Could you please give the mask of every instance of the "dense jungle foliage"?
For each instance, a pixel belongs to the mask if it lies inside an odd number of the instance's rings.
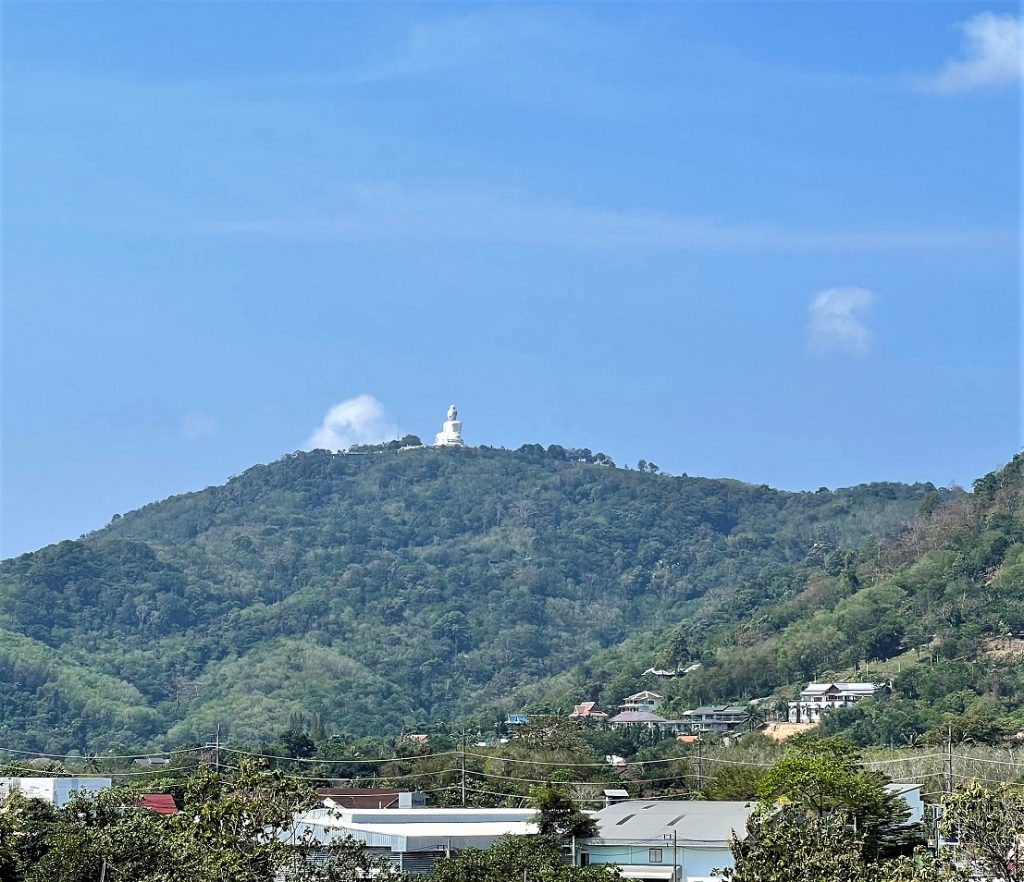
[[[225,485],[175,497],[117,517],[101,531],[4,562],[0,582],[0,743],[40,751],[92,751],[196,742],[216,731],[248,743],[272,737],[297,713],[317,717],[330,732],[387,734],[420,729],[434,721],[473,717],[482,724],[507,711],[531,707],[567,710],[576,701],[597,698],[609,706],[646,685],[641,671],[655,663],[703,661],[698,675],[669,682],[675,701],[749,698],[847,660],[892,652],[915,637],[909,627],[938,627],[954,614],[985,631],[989,622],[966,607],[946,614],[945,607],[997,562],[994,551],[974,558],[940,546],[923,566],[931,573],[956,568],[956,583],[938,588],[925,572],[893,569],[890,547],[877,541],[897,534],[922,508],[944,511],[964,494],[927,485],[871,484],[843,490],[791,493],[734,482],[618,468],[599,453],[529,445],[519,449],[369,449],[360,454],[300,453],[248,470]],[[919,598],[927,611],[890,639],[884,629],[906,598]],[[997,554],[1021,557],[1006,545]],[[999,620],[1014,625],[1008,607]]]
[[[807,678],[891,681],[891,689],[823,720],[823,734],[843,733],[859,745],[913,746],[928,743],[996,744],[1024,727],[1024,454],[1019,454],[1004,468],[975,481],[974,493],[943,502],[928,496],[918,517],[894,541],[867,541],[855,552],[844,553],[841,569],[825,567],[809,573],[802,591],[773,603],[763,592],[753,612],[739,618],[710,594],[675,632],[663,650],[670,657],[701,656],[702,669],[663,688],[677,706],[720,697],[793,696]]]

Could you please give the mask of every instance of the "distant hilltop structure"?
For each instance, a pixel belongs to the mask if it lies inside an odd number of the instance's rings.
[[[456,407],[453,403],[447,411],[447,418],[443,425],[442,430],[435,435],[434,447],[461,447],[465,446],[462,436],[462,423],[458,419],[458,413]]]

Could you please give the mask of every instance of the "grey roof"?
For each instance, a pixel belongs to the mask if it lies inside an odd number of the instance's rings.
[[[685,711],[684,716],[719,714],[745,715],[749,712],[745,706],[737,705],[723,705],[719,706],[702,706],[692,710]]]
[[[610,723],[664,723],[668,722],[665,718],[649,712],[643,711],[623,711],[609,720]]]
[[[754,811],[755,801],[684,801],[632,800],[609,805],[596,813],[595,817],[598,823],[598,836],[585,841],[592,844],[632,842],[639,843],[670,841],[674,833],[679,844],[728,844],[734,831],[742,838],[745,834],[747,817]]]
[[[831,682],[829,683],[811,683],[803,690],[801,694],[817,694],[826,692],[834,687],[841,692],[846,692],[867,693],[877,691],[879,684],[863,682]]]

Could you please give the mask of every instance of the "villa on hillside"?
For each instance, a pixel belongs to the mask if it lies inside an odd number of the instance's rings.
[[[626,697],[620,707],[620,712],[608,720],[609,724],[616,726],[644,726],[650,730],[659,729],[671,725],[669,721],[654,712],[663,700],[662,695],[645,690]]]
[[[569,719],[574,719],[595,722],[603,722],[608,720],[608,714],[602,711],[597,708],[597,702],[584,702],[575,706],[573,712],[569,714]]]
[[[722,735],[727,734],[748,723],[750,716],[748,708],[738,705],[722,705],[720,706],[702,706],[692,710],[685,711],[682,715],[691,733],[698,735]]]
[[[647,690],[645,690],[626,697],[620,707],[621,713],[640,712],[654,713],[660,705],[663,700],[663,696],[657,693]]]
[[[788,703],[787,720],[792,723],[819,723],[823,713],[828,710],[849,707],[866,698],[872,697],[887,685],[863,682],[835,682],[831,683],[811,683],[801,692],[799,700]]]

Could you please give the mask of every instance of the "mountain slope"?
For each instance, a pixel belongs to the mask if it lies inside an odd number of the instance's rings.
[[[679,707],[697,699],[764,696],[788,683],[790,698],[798,685],[813,677],[845,679],[871,661],[875,678],[893,678],[892,692],[831,717],[825,730],[842,732],[862,744],[907,744],[922,738],[945,742],[951,731],[955,738],[993,743],[1024,726],[1024,454],[1018,454],[1007,466],[976,481],[973,494],[941,502],[934,496],[925,502],[922,515],[890,542],[869,542],[845,558],[841,569],[810,571],[803,591],[778,603],[761,603],[751,614],[732,618],[710,627],[699,626],[710,617],[708,601],[661,646],[669,656],[677,646],[699,641],[703,664],[699,673],[666,687]]]
[[[834,492],[786,493],[732,481],[655,475],[594,464],[590,452],[528,446],[514,452],[495,449],[375,451],[363,455],[297,454],[249,470],[225,485],[165,500],[118,518],[94,534],[2,563],[0,585],[0,740],[39,749],[78,749],[199,739],[219,724],[238,738],[261,738],[279,730],[292,712],[321,713],[330,731],[395,732],[410,724],[508,705],[514,691],[566,673],[612,647],[645,643],[686,621],[703,598],[744,593],[755,601],[787,598],[804,586],[808,569],[837,566],[843,551],[874,535],[889,535],[908,522],[934,487],[874,484]],[[109,684],[110,700],[135,706],[113,722],[97,700],[81,700],[75,674],[81,670]]]

